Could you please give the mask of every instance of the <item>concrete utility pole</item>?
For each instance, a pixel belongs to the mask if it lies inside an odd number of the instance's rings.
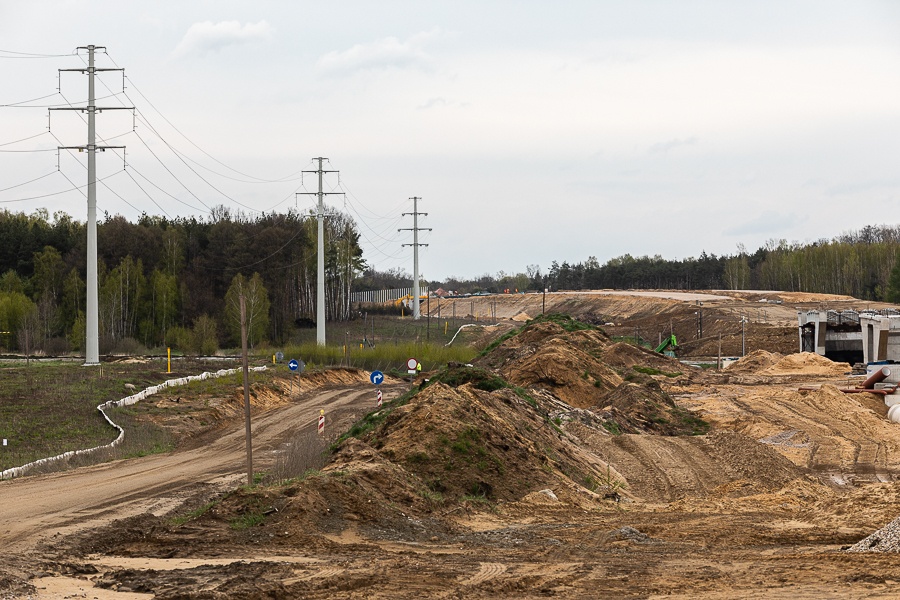
[[[409,213],[402,213],[402,216],[413,215],[413,228],[400,228],[398,231],[410,230],[413,231],[413,244],[402,244],[402,246],[412,246],[414,255],[413,278],[413,316],[414,320],[420,319],[420,276],[418,260],[418,250],[419,246],[428,246],[428,244],[420,244],[418,241],[418,231],[433,231],[429,228],[418,228],[418,215],[427,216],[428,213],[419,213],[417,210],[417,203],[422,197],[410,197],[413,202],[413,212]]]
[[[246,311],[246,301],[243,288],[239,296],[241,328],[242,358],[243,391],[244,397],[246,461],[247,471],[247,485],[252,487],[253,483],[252,448],[251,425],[251,410],[249,394],[248,339],[248,333]]]
[[[125,71],[120,68],[94,68],[94,55],[96,50],[106,50],[103,46],[88,45],[77,49],[88,51],[88,69],[60,69],[59,71],[76,71],[88,74],[88,106],[84,107],[51,108],[50,110],[76,110],[88,113],[88,141],[86,146],[63,146],[58,149],[76,149],[88,152],[88,173],[87,196],[88,206],[87,239],[86,326],[85,365],[99,365],[99,317],[97,255],[96,190],[96,149],[102,151],[112,148],[124,149],[124,146],[96,146],[95,121],[96,112],[104,110],[134,110],[133,107],[95,107],[95,73],[102,71]]]
[[[318,173],[318,193],[305,192],[302,194],[309,195],[315,194],[318,196],[317,215],[318,226],[317,237],[317,344],[324,347],[326,342],[325,329],[325,302],[324,249],[324,195],[330,195],[343,194],[343,193],[323,191],[323,174],[327,173],[338,172],[333,170],[323,170],[323,161],[329,159],[322,157],[312,159],[318,161],[319,168],[315,171],[301,171],[305,173]]]

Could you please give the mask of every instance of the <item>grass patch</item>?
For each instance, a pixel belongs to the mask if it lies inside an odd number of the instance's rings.
[[[465,366],[445,369],[429,380],[429,384],[439,382],[452,387],[458,387],[468,383],[477,389],[490,392],[505,388],[511,387],[510,384],[500,377],[484,369],[477,367],[466,367]]]
[[[593,325],[579,321],[566,314],[556,313],[540,315],[527,322],[524,326],[508,332],[488,345],[478,356],[481,357],[485,356],[495,349],[504,342],[514,337],[530,327],[540,323],[547,322],[553,323],[559,326],[564,330],[568,332],[591,330],[604,331]]]
[[[636,365],[632,367],[634,371],[647,375],[662,375],[669,378],[673,378],[681,376],[684,373],[678,372],[665,372],[654,368]]]
[[[254,511],[239,516],[231,520],[229,524],[231,528],[237,531],[244,530],[262,524],[265,520],[265,515],[261,512]]]
[[[166,361],[160,358],[138,363],[105,362],[98,366],[84,367],[80,361],[41,361],[0,367],[0,438],[8,439],[8,444],[0,454],[0,471],[66,452],[110,444],[119,432],[108,424],[96,407],[110,400],[118,400],[134,393],[124,385],[131,384],[138,390],[172,379],[237,365],[186,359],[172,361],[173,373],[166,373]],[[113,451],[80,457],[80,461],[94,462],[116,458],[133,457],[168,451],[174,447],[174,441],[160,429],[148,426],[137,417],[153,400],[148,400],[126,409],[111,409],[106,412],[114,421],[126,429],[125,442]],[[212,379],[200,383],[209,387],[216,385],[226,386],[230,393],[235,383]],[[251,374],[255,381],[258,374]]]
[[[480,447],[476,448],[476,444],[480,441],[480,435],[476,429],[472,427],[468,427],[457,434],[456,440],[450,444],[450,448],[455,452],[462,454],[469,454],[476,450],[480,450],[483,455],[485,450]]]
[[[219,503],[219,501],[212,501],[184,515],[178,516],[170,519],[171,524],[175,526],[179,526],[191,521],[199,518]]]
[[[708,433],[711,427],[710,423],[696,416],[691,412],[681,408],[677,407],[671,412],[678,419],[682,426],[689,429],[688,435],[704,435]]]
[[[619,426],[615,421],[608,420],[603,422],[603,426],[610,434],[615,435],[621,435],[622,432]]]
[[[370,432],[387,419],[390,414],[397,408],[406,405],[409,401],[418,391],[418,389],[414,389],[395,399],[386,403],[379,409],[366,414],[363,418],[358,421],[346,432],[338,437],[335,441],[329,448],[329,453],[334,454],[343,442],[352,437],[359,438],[363,437]]]
[[[401,343],[381,344],[371,347],[365,344],[360,348],[358,343],[351,343],[348,350],[346,345],[333,345],[320,346],[313,341],[299,345],[289,345],[283,351],[286,361],[292,358],[302,358],[308,369],[326,365],[345,366],[369,370],[380,370],[387,373],[397,372],[402,376],[407,376],[405,370],[398,370],[411,357],[415,357],[423,366],[423,370],[430,370],[449,362],[469,363],[476,355],[476,350],[468,346],[458,345],[448,347],[441,343],[417,343],[411,342]]]

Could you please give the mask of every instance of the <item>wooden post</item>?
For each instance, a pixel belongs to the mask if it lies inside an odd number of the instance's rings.
[[[718,338],[718,351],[717,366],[717,370],[721,370],[722,361],[721,338],[721,333],[719,333]]]
[[[245,438],[247,458],[247,485],[252,487],[253,483],[252,453],[251,432],[251,415],[250,410],[249,387],[248,348],[248,337],[246,317],[246,307],[245,298],[242,292],[240,296],[240,311],[241,329],[243,380],[245,424]]]

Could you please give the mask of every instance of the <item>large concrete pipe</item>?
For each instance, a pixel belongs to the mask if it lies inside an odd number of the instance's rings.
[[[895,404],[897,405],[892,406],[888,411],[887,417],[889,421],[896,423],[900,423],[900,404]]]
[[[890,376],[891,372],[890,368],[885,366],[873,372],[863,383],[860,387],[863,389],[873,389],[876,383],[880,383]]]

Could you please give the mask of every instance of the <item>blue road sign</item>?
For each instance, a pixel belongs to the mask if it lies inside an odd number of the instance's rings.
[[[291,359],[288,364],[290,371],[294,371],[298,370],[299,366],[299,362],[295,359]]]
[[[370,381],[376,385],[380,385],[384,380],[384,375],[381,371],[375,370],[370,375]]]

